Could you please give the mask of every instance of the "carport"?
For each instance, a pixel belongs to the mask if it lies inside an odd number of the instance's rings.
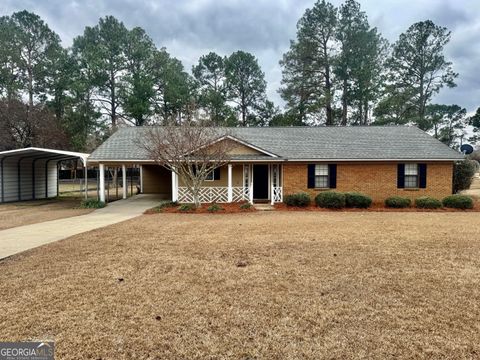
[[[87,175],[87,159],[90,154],[42,148],[30,147],[29,148],[19,149],[0,152],[0,180],[1,192],[0,201],[1,203],[49,198],[58,196],[58,166],[61,161],[70,160],[80,160],[85,170],[83,174]],[[85,196],[87,196],[87,187],[85,187]]]

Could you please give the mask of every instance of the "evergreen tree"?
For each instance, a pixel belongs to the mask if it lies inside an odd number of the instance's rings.
[[[388,61],[389,72],[388,79],[391,88],[396,90],[387,94],[387,102],[396,104],[404,102],[408,103],[406,107],[413,110],[405,113],[407,117],[403,117],[399,120],[404,123],[409,121],[421,124],[425,121],[426,108],[433,96],[439,92],[444,86],[451,87],[456,86],[454,81],[458,75],[452,70],[452,63],[446,60],[444,54],[444,48],[450,39],[450,33],[445,27],[437,26],[430,20],[414,23],[406,32],[400,35],[399,40],[393,45],[393,52]],[[394,98],[400,94],[401,99]]]
[[[252,54],[241,51],[237,51],[230,55],[225,62],[225,68],[227,92],[228,99],[236,104],[241,117],[240,126],[255,125],[254,123],[250,123],[248,119],[254,119],[251,115],[265,103],[266,95],[266,83],[264,79],[264,74],[261,70],[257,60]]]

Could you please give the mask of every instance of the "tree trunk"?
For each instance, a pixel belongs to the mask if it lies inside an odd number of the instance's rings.
[[[116,127],[117,123],[116,122],[116,101],[115,82],[115,77],[113,72],[111,72],[110,75],[111,98],[111,119],[112,127]]]
[[[326,113],[326,125],[329,126],[334,125],[333,117],[332,102],[332,86],[330,76],[330,65],[328,59],[328,50],[327,41],[323,41],[323,51],[325,74],[325,85],[326,101],[325,105]]]
[[[364,102],[364,116],[363,123],[364,125],[368,125],[368,102],[366,99]]]
[[[347,110],[348,112],[347,105],[347,89],[348,82],[347,84],[347,79],[344,79],[343,81],[343,85],[342,104],[342,119],[341,124],[342,126],[346,126],[347,124]]]
[[[29,102],[29,106],[31,110],[33,107],[33,73],[31,68],[29,65],[28,70],[28,84]]]
[[[326,110],[326,126],[330,126],[334,125],[333,118],[333,112],[331,102],[332,104],[331,93],[331,89],[332,87],[330,77],[330,68],[328,64],[325,67],[325,82],[326,102],[325,106]]]

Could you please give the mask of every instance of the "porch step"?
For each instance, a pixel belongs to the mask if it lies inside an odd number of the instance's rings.
[[[265,204],[259,203],[261,204],[253,204],[254,208],[259,211],[272,211],[276,209],[270,204]]]

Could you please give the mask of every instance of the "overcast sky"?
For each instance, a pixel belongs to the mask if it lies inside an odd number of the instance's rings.
[[[0,15],[10,14],[15,11],[26,9],[40,15],[61,38],[65,46],[71,45],[72,39],[83,32],[84,27],[96,25],[100,16],[112,15],[124,22],[128,28],[136,26],[143,27],[159,47],[165,46],[172,55],[180,59],[189,71],[201,55],[213,51],[225,56],[238,49],[252,52],[257,57],[267,78],[269,98],[281,105],[277,91],[280,85],[281,73],[278,61],[289,46],[289,40],[295,37],[296,23],[305,10],[313,5],[313,0],[123,0],[0,0]],[[480,78],[478,74],[480,65],[480,0],[360,0],[363,9],[367,12],[371,24],[379,28],[381,32],[390,42],[394,42],[400,33],[407,29],[413,22],[429,19],[452,30],[452,38],[447,50],[447,58],[454,63],[454,70],[460,74],[456,88],[443,90],[435,101],[448,104],[456,103],[473,112],[480,104]],[[338,5],[343,1],[333,0],[334,5]]]

